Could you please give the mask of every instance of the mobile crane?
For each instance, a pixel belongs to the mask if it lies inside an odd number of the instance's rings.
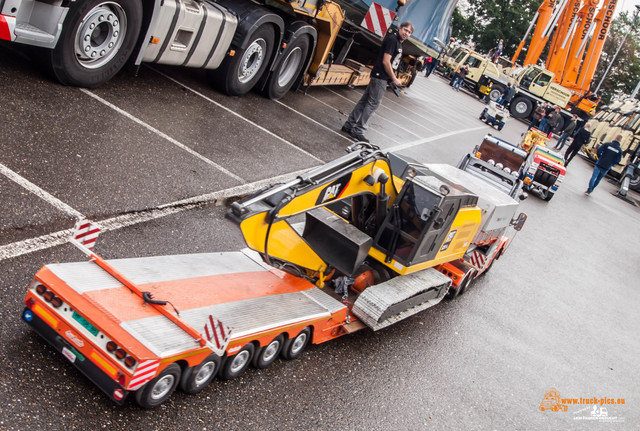
[[[553,32],[549,51],[546,61],[546,68],[551,81],[571,91],[572,95],[566,108],[579,113],[586,117],[595,113],[595,108],[599,100],[597,96],[590,92],[591,81],[600,58],[618,0],[544,0],[538,10],[512,58],[512,64],[515,64],[531,29],[535,27],[523,66],[536,65]]]
[[[177,387],[192,395],[204,389],[216,375],[223,379],[237,378],[251,365],[259,369],[269,366],[279,355],[290,360],[300,356],[308,342],[321,343],[367,327],[377,331],[439,303],[446,296],[453,297],[468,286],[476,275],[488,271],[526,221],[526,214],[516,215],[519,202],[470,173],[444,165],[423,165],[369,145],[359,144],[349,147],[349,153],[287,183],[270,186],[233,204],[226,215],[239,226],[250,251],[104,260],[80,242],[92,243],[96,233],[91,224],[81,224],[73,242],[91,258],[89,262],[48,264],[38,271],[27,293],[22,319],[119,405],[132,393],[140,407],[153,408],[165,401]]]

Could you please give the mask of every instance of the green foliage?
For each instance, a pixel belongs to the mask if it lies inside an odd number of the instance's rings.
[[[503,56],[511,57],[515,51],[521,39],[525,34],[531,20],[540,4],[540,0],[467,0],[468,8],[464,12],[456,8],[452,25],[453,29],[453,37],[464,43],[475,43],[477,51],[487,53],[494,49],[500,39],[504,40]]]
[[[626,13],[621,13],[612,23],[611,29],[604,46],[603,52],[592,82],[592,89],[595,90],[598,84],[603,81],[598,92],[602,97],[601,104],[610,103],[613,98],[632,94],[640,78],[640,19],[636,19],[636,23],[632,23],[632,16]],[[601,79],[609,67],[611,66],[604,80]],[[617,57],[612,58],[620,47]]]

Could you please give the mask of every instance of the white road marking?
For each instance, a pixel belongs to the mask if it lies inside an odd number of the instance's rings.
[[[260,189],[266,185],[288,181],[306,172],[311,168],[302,170],[237,186],[231,188],[161,205],[157,208],[119,216],[97,222],[92,220],[101,228],[102,232],[110,231],[153,220],[194,208],[200,205],[214,202],[232,197],[248,194]],[[71,237],[73,229],[70,228],[37,237],[0,246],[0,261],[65,244]],[[83,217],[83,215],[36,186],[32,184],[33,188],[27,188],[36,194],[49,196],[48,202],[75,217]],[[6,174],[4,170],[0,169],[2,173],[15,181],[13,177]],[[20,185],[27,184],[27,180],[21,179]]]
[[[77,218],[82,218],[83,216],[80,212],[55,197],[2,164],[0,162],[0,173],[50,204],[61,211]]]
[[[250,124],[262,131],[301,152],[316,161],[321,163],[325,163],[324,161],[296,145],[265,128],[254,122],[246,118],[232,110],[194,89],[154,68],[147,66],[148,67],[155,72],[177,84],[209,102],[224,110]]]
[[[414,136],[419,137],[419,135],[408,129],[400,126],[392,120],[385,117],[378,112],[382,109],[393,110],[387,106],[382,102],[380,106],[375,112],[374,110],[373,116],[381,118],[386,121],[394,124],[394,126],[405,131]],[[427,127],[422,124],[415,121],[408,117],[403,117],[403,121],[405,120],[409,122],[413,123],[422,128],[426,129],[431,132],[435,131]],[[358,101],[354,102],[342,95],[336,92],[331,89],[324,87],[329,91],[341,97],[355,105]],[[429,119],[421,116],[423,118],[427,121],[433,121]],[[399,115],[403,115],[396,112],[398,111],[393,111]],[[416,112],[410,111],[414,114]]]
[[[278,100],[275,102],[292,111],[296,114],[303,117],[308,120],[342,138],[353,143],[352,139],[351,139],[343,135],[339,132],[331,128],[330,128],[314,119],[302,113],[294,108],[287,105]],[[328,106],[331,106],[321,101],[311,96],[308,96]],[[335,106],[330,108],[335,109]]]
[[[220,165],[207,158],[171,137],[122,109],[116,106],[90,91],[86,89],[81,88],[79,90],[131,120],[157,135],[170,142],[176,146],[217,169],[227,175],[242,183],[246,183],[246,181]]]
[[[465,129],[448,132],[438,135],[425,138],[399,145],[386,149],[386,151],[393,152],[397,152],[409,148],[413,147],[445,138],[457,135],[484,129],[486,128],[483,125],[478,127]]]
[[[336,107],[332,106],[321,100],[315,97],[308,94],[307,93],[306,97],[309,97],[316,101],[329,107],[332,109],[337,109]],[[382,132],[377,130],[376,133],[383,136],[384,137],[395,142],[399,142],[397,140],[392,137],[389,136]],[[352,142],[354,142],[349,138],[344,138],[347,139]],[[339,132],[334,132],[337,133]]]

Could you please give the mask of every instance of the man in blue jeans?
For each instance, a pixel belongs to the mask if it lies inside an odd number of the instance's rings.
[[[597,152],[598,160],[595,165],[592,176],[590,180],[588,188],[585,193],[588,197],[591,193],[610,169],[614,165],[620,162],[622,155],[622,150],[619,142],[623,139],[622,135],[617,135],[614,141],[605,143],[598,148]]]
[[[349,134],[355,140],[361,142],[370,142],[364,135],[368,125],[369,118],[378,107],[385,93],[388,83],[392,83],[398,86],[402,85],[395,75],[395,71],[400,63],[402,56],[402,42],[408,38],[412,33],[414,28],[412,23],[405,21],[400,26],[397,34],[390,34],[384,40],[375,65],[372,70],[370,82],[363,95],[354,108],[346,121],[342,127],[342,131]]]

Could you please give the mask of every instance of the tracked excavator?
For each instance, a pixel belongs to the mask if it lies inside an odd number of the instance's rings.
[[[439,303],[445,296],[454,297],[466,288],[474,277],[486,271],[505,250],[514,232],[522,227],[526,215],[515,216],[519,203],[481,178],[491,172],[472,174],[448,165],[425,165],[362,143],[350,147],[347,154],[286,183],[273,185],[231,204],[226,216],[238,224],[249,248],[241,251],[105,260],[89,249],[99,228],[80,223],[72,241],[91,258],[88,262],[48,264],[38,271],[27,293],[22,319],[119,405],[131,394],[142,408],[155,408],[167,399],[177,387],[191,395],[204,389],[214,378],[231,379],[240,376],[250,365],[264,369],[278,357],[293,359],[299,357],[308,343],[321,343],[368,327],[376,331]]]

